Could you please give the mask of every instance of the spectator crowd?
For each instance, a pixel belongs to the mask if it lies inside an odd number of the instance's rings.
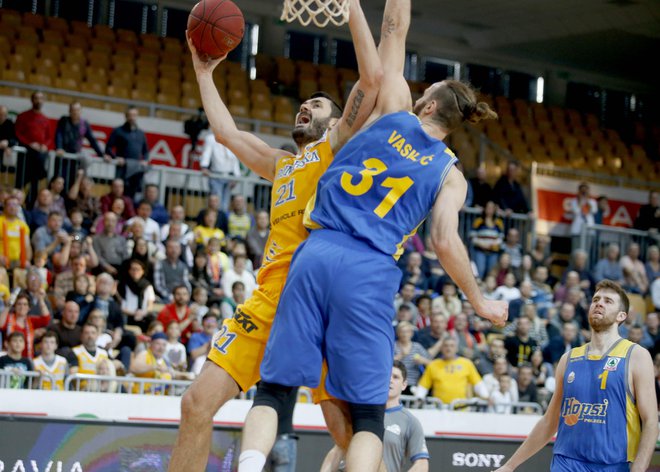
[[[159,187],[143,183],[148,161],[146,138],[137,125],[137,109],[128,108],[125,123],[112,132],[103,151],[95,140],[77,102],[70,105],[69,115],[61,118],[53,131],[42,113],[43,94],[32,95],[32,109],[19,115],[15,124],[7,117],[7,109],[0,106],[0,149],[6,154],[15,143],[28,149],[16,168],[16,188],[0,187],[0,334],[4,351],[0,367],[16,375],[9,382],[16,388],[26,385],[19,372],[44,372],[43,388],[63,389],[65,376],[77,373],[157,379],[191,379],[199,372],[218,328],[253,291],[269,231],[268,211],[250,212],[245,196],[234,193],[230,180],[217,179],[218,172],[236,176],[240,171],[234,156],[208,136],[201,151],[203,169],[213,188],[202,211],[192,219],[180,205],[166,209],[160,202]],[[637,242],[622,248],[612,244],[592,267],[584,250],[574,249],[567,268],[560,273],[554,271],[549,239],[538,235],[529,251],[524,250],[519,230],[511,224],[511,213],[528,214],[530,208],[518,180],[520,165],[513,161],[493,188],[486,181],[482,167],[470,181],[467,204],[483,211],[474,219],[468,239],[474,274],[487,298],[509,302],[509,325],[498,330],[477,316],[443,269],[427,239],[417,234],[406,242],[401,259],[402,284],[394,303],[395,358],[405,365],[408,385],[404,393],[446,404],[479,397],[494,412],[526,411],[526,403],[546,404],[554,389],[553,371],[562,354],[589,339],[587,310],[595,283],[605,278],[620,282],[629,293],[650,298],[656,312],[660,307],[660,250],[651,245],[643,261]],[[621,335],[647,348],[654,356],[660,352],[659,314],[632,311],[620,329]],[[86,175],[86,160],[80,152],[85,138],[100,158],[117,163],[117,175],[107,193],[97,198],[96,181]],[[581,184],[569,210],[573,213],[572,236],[579,236],[581,225],[598,223],[607,205],[590,197],[588,185]],[[651,192],[648,205],[641,207],[636,227],[656,233],[660,220],[658,193]],[[128,390],[116,381],[84,381],[79,387],[108,391]],[[56,175],[37,191],[46,173],[45,160],[49,150],[56,151]],[[144,384],[143,390],[155,392],[163,386]],[[79,155],[79,159],[64,158],[64,153]]]

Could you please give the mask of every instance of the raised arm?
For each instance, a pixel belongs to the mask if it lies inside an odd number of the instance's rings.
[[[274,179],[276,162],[280,157],[290,154],[285,151],[273,148],[252,134],[238,129],[230,113],[220,96],[213,81],[212,72],[225,57],[205,62],[200,59],[192,42],[188,37],[188,42],[191,52],[202,101],[207,118],[216,140],[228,148],[251,170],[262,177],[270,181]]]
[[[496,325],[503,326],[506,322],[508,311],[508,302],[487,300],[483,296],[475,278],[472,273],[470,261],[462,240],[458,232],[459,212],[465,200],[467,189],[467,183],[461,172],[454,166],[449,172],[434,205],[432,212],[432,226],[431,233],[433,247],[445,270],[455,283],[459,286],[479,315],[490,320]]]
[[[351,91],[343,114],[336,126],[331,129],[329,137],[333,151],[338,151],[363,125],[374,109],[381,84],[383,73],[375,43],[359,0],[350,0],[350,9],[349,26],[353,41],[358,65],[359,79]]]
[[[648,351],[636,345],[631,354],[632,386],[642,425],[641,435],[637,455],[630,469],[631,472],[637,472],[646,471],[654,452],[658,433],[658,410],[656,401],[654,379],[655,381],[653,361]]]
[[[403,75],[405,62],[405,44],[411,17],[411,0],[387,0],[384,11],[380,42],[378,48],[379,56],[383,67],[384,75],[375,112],[378,116],[393,112],[412,109],[412,100],[409,87]]]

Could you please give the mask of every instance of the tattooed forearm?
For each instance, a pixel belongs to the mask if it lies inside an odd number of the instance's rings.
[[[351,106],[351,111],[349,115],[346,120],[349,127],[352,127],[356,119],[365,94],[362,90],[358,89],[356,92],[356,95]]]
[[[395,19],[389,16],[386,16],[383,18],[382,29],[381,33],[383,38],[385,38],[393,34],[396,28],[396,24]]]

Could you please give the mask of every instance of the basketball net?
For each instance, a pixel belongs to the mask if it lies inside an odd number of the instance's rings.
[[[280,19],[289,22],[297,20],[304,26],[306,26],[313,22],[317,27],[325,27],[329,22],[339,27],[349,21],[349,0],[284,0],[283,12]]]

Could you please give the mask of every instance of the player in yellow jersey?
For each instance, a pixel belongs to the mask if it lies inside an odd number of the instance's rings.
[[[213,340],[209,357],[200,375],[182,398],[181,423],[169,467],[170,471],[204,471],[207,464],[211,438],[213,417],[222,405],[239,393],[248,389],[259,380],[259,369],[279,298],[285,282],[293,252],[308,235],[302,221],[307,202],[315,190],[318,180],[330,163],[334,155],[363,124],[375,105],[382,72],[375,44],[358,0],[352,0],[349,25],[354,44],[360,77],[348,98],[348,106],[344,112],[326,94],[316,94],[302,104],[297,115],[292,135],[299,148],[297,155],[271,147],[254,135],[238,130],[227,108],[222,101],[213,82],[212,71],[224,58],[206,62],[200,60],[191,42],[189,44],[207,118],[217,140],[228,148],[252,171],[273,183],[271,209],[271,232],[265,249],[263,265],[258,274],[258,288],[246,303],[238,307],[234,318],[224,324]]]
[[[64,390],[64,378],[69,372],[69,368],[67,360],[62,356],[55,354],[58,345],[56,332],[48,331],[43,336],[41,342],[41,354],[33,360],[34,370],[50,376],[45,378],[42,382],[41,387],[44,390]],[[54,384],[50,379],[51,377],[54,381]]]

